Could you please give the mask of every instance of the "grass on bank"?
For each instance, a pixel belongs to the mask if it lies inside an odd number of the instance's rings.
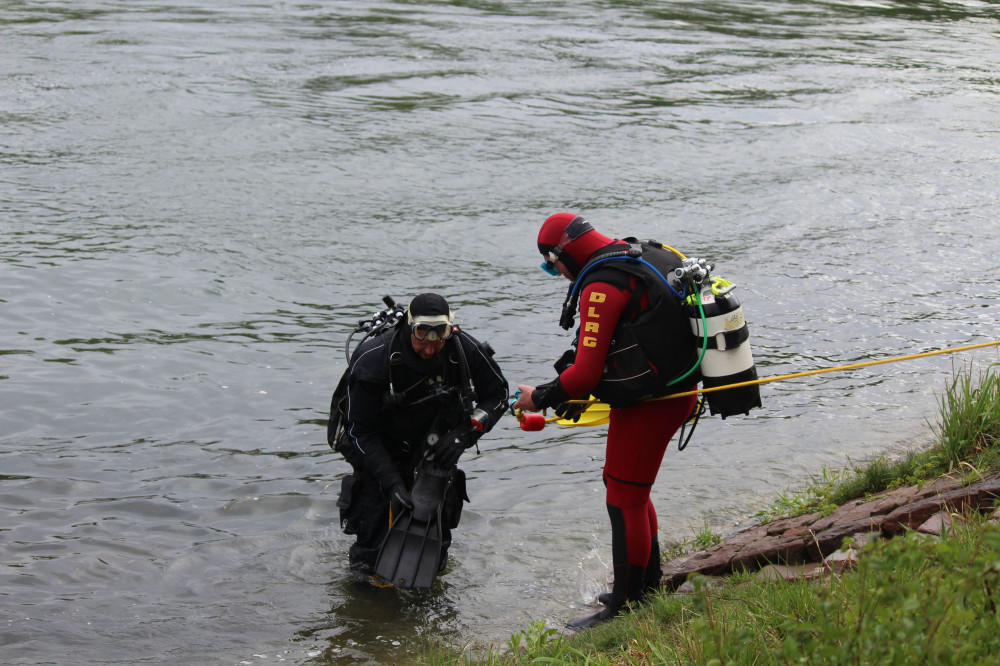
[[[732,575],[722,583],[695,576],[693,594],[658,594],[621,618],[570,638],[539,621],[510,638],[505,645],[459,654],[447,648],[431,648],[423,658],[427,664],[792,664],[974,664],[995,662],[1000,651],[1000,528],[976,513],[956,522],[954,534],[942,539],[924,538],[917,534],[863,545],[857,571],[818,582],[761,581],[751,573]],[[957,370],[940,401],[940,423],[931,426],[936,440],[932,448],[891,461],[883,457],[839,473],[825,472],[802,493],[782,497],[762,518],[831,510],[850,500],[896,487],[927,482],[947,473],[959,473],[970,482],[1000,467],[1000,364],[995,363],[976,375],[969,364]]]
[[[887,490],[932,481],[944,474],[959,473],[971,480],[1000,469],[1000,383],[1000,364],[995,363],[976,375],[969,364],[957,369],[939,400],[939,420],[937,425],[929,424],[934,437],[934,445],[927,450],[910,451],[895,459],[879,456],[864,464],[837,471],[824,470],[820,478],[816,478],[801,492],[781,495],[772,507],[758,513],[758,517],[765,522],[782,516],[792,516],[815,512],[829,513],[849,501]]]

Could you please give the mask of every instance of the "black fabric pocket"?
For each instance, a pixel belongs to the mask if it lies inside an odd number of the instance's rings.
[[[357,532],[351,520],[351,509],[356,482],[356,477],[352,474],[348,474],[342,478],[340,495],[337,502],[337,506],[339,510],[341,529],[348,534],[356,534]]]
[[[456,468],[453,473],[451,482],[446,491],[442,507],[442,523],[449,529],[453,529],[458,526],[463,509],[463,502],[470,502],[467,494],[465,473],[460,469]]]
[[[600,382],[593,392],[595,396],[615,408],[627,406],[657,395],[664,387],[663,381],[656,373],[631,326],[626,324],[620,326],[606,357],[606,364]]]

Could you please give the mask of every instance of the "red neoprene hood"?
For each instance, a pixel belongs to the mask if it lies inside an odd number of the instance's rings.
[[[537,242],[539,251],[548,261],[548,253],[553,253],[566,267],[574,277],[578,275],[581,268],[596,251],[614,242],[614,240],[597,232],[583,217],[567,212],[561,212],[552,215],[545,220],[539,232]]]

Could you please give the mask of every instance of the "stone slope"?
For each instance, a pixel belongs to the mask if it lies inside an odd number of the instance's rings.
[[[852,501],[840,507],[827,517],[817,513],[778,520],[749,528],[724,539],[714,546],[676,558],[663,565],[663,584],[668,591],[676,590],[693,573],[717,576],[743,571],[756,571],[768,567],[793,565],[797,571],[814,570],[828,557],[840,550],[846,536],[862,542],[871,538],[890,538],[911,530],[940,533],[949,523],[951,514],[969,511],[992,512],[1000,495],[1000,473],[994,473],[971,485],[963,485],[963,480],[942,477],[927,486],[911,486]]]

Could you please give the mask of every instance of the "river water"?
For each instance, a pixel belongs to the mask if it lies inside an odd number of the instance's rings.
[[[539,272],[534,237],[543,218],[562,209],[581,213],[607,235],[652,237],[717,263],[717,273],[737,283],[762,377],[995,340],[998,334],[1000,167],[1000,6],[987,2],[779,1],[331,1],[258,3],[245,0],[3,0],[0,7],[0,661],[7,664],[319,664],[408,662],[428,644],[488,646],[542,618],[555,627],[582,613],[610,576],[610,536],[600,480],[604,428],[552,428],[527,434],[505,419],[464,462],[471,494],[446,572],[431,592],[374,590],[351,580],[334,502],[346,464],[323,441],[329,396],[345,366],[344,341],[356,322],[379,308],[384,293],[403,300],[428,289],[444,293],[465,328],[493,345],[511,384],[551,379],[550,364],[570,342],[556,322],[566,283]],[[685,452],[670,447],[653,492],[665,547],[708,527],[721,532],[823,469],[929,441],[937,400],[955,365],[996,361],[996,351],[939,356],[765,384],[762,407],[749,417],[704,419]]]

